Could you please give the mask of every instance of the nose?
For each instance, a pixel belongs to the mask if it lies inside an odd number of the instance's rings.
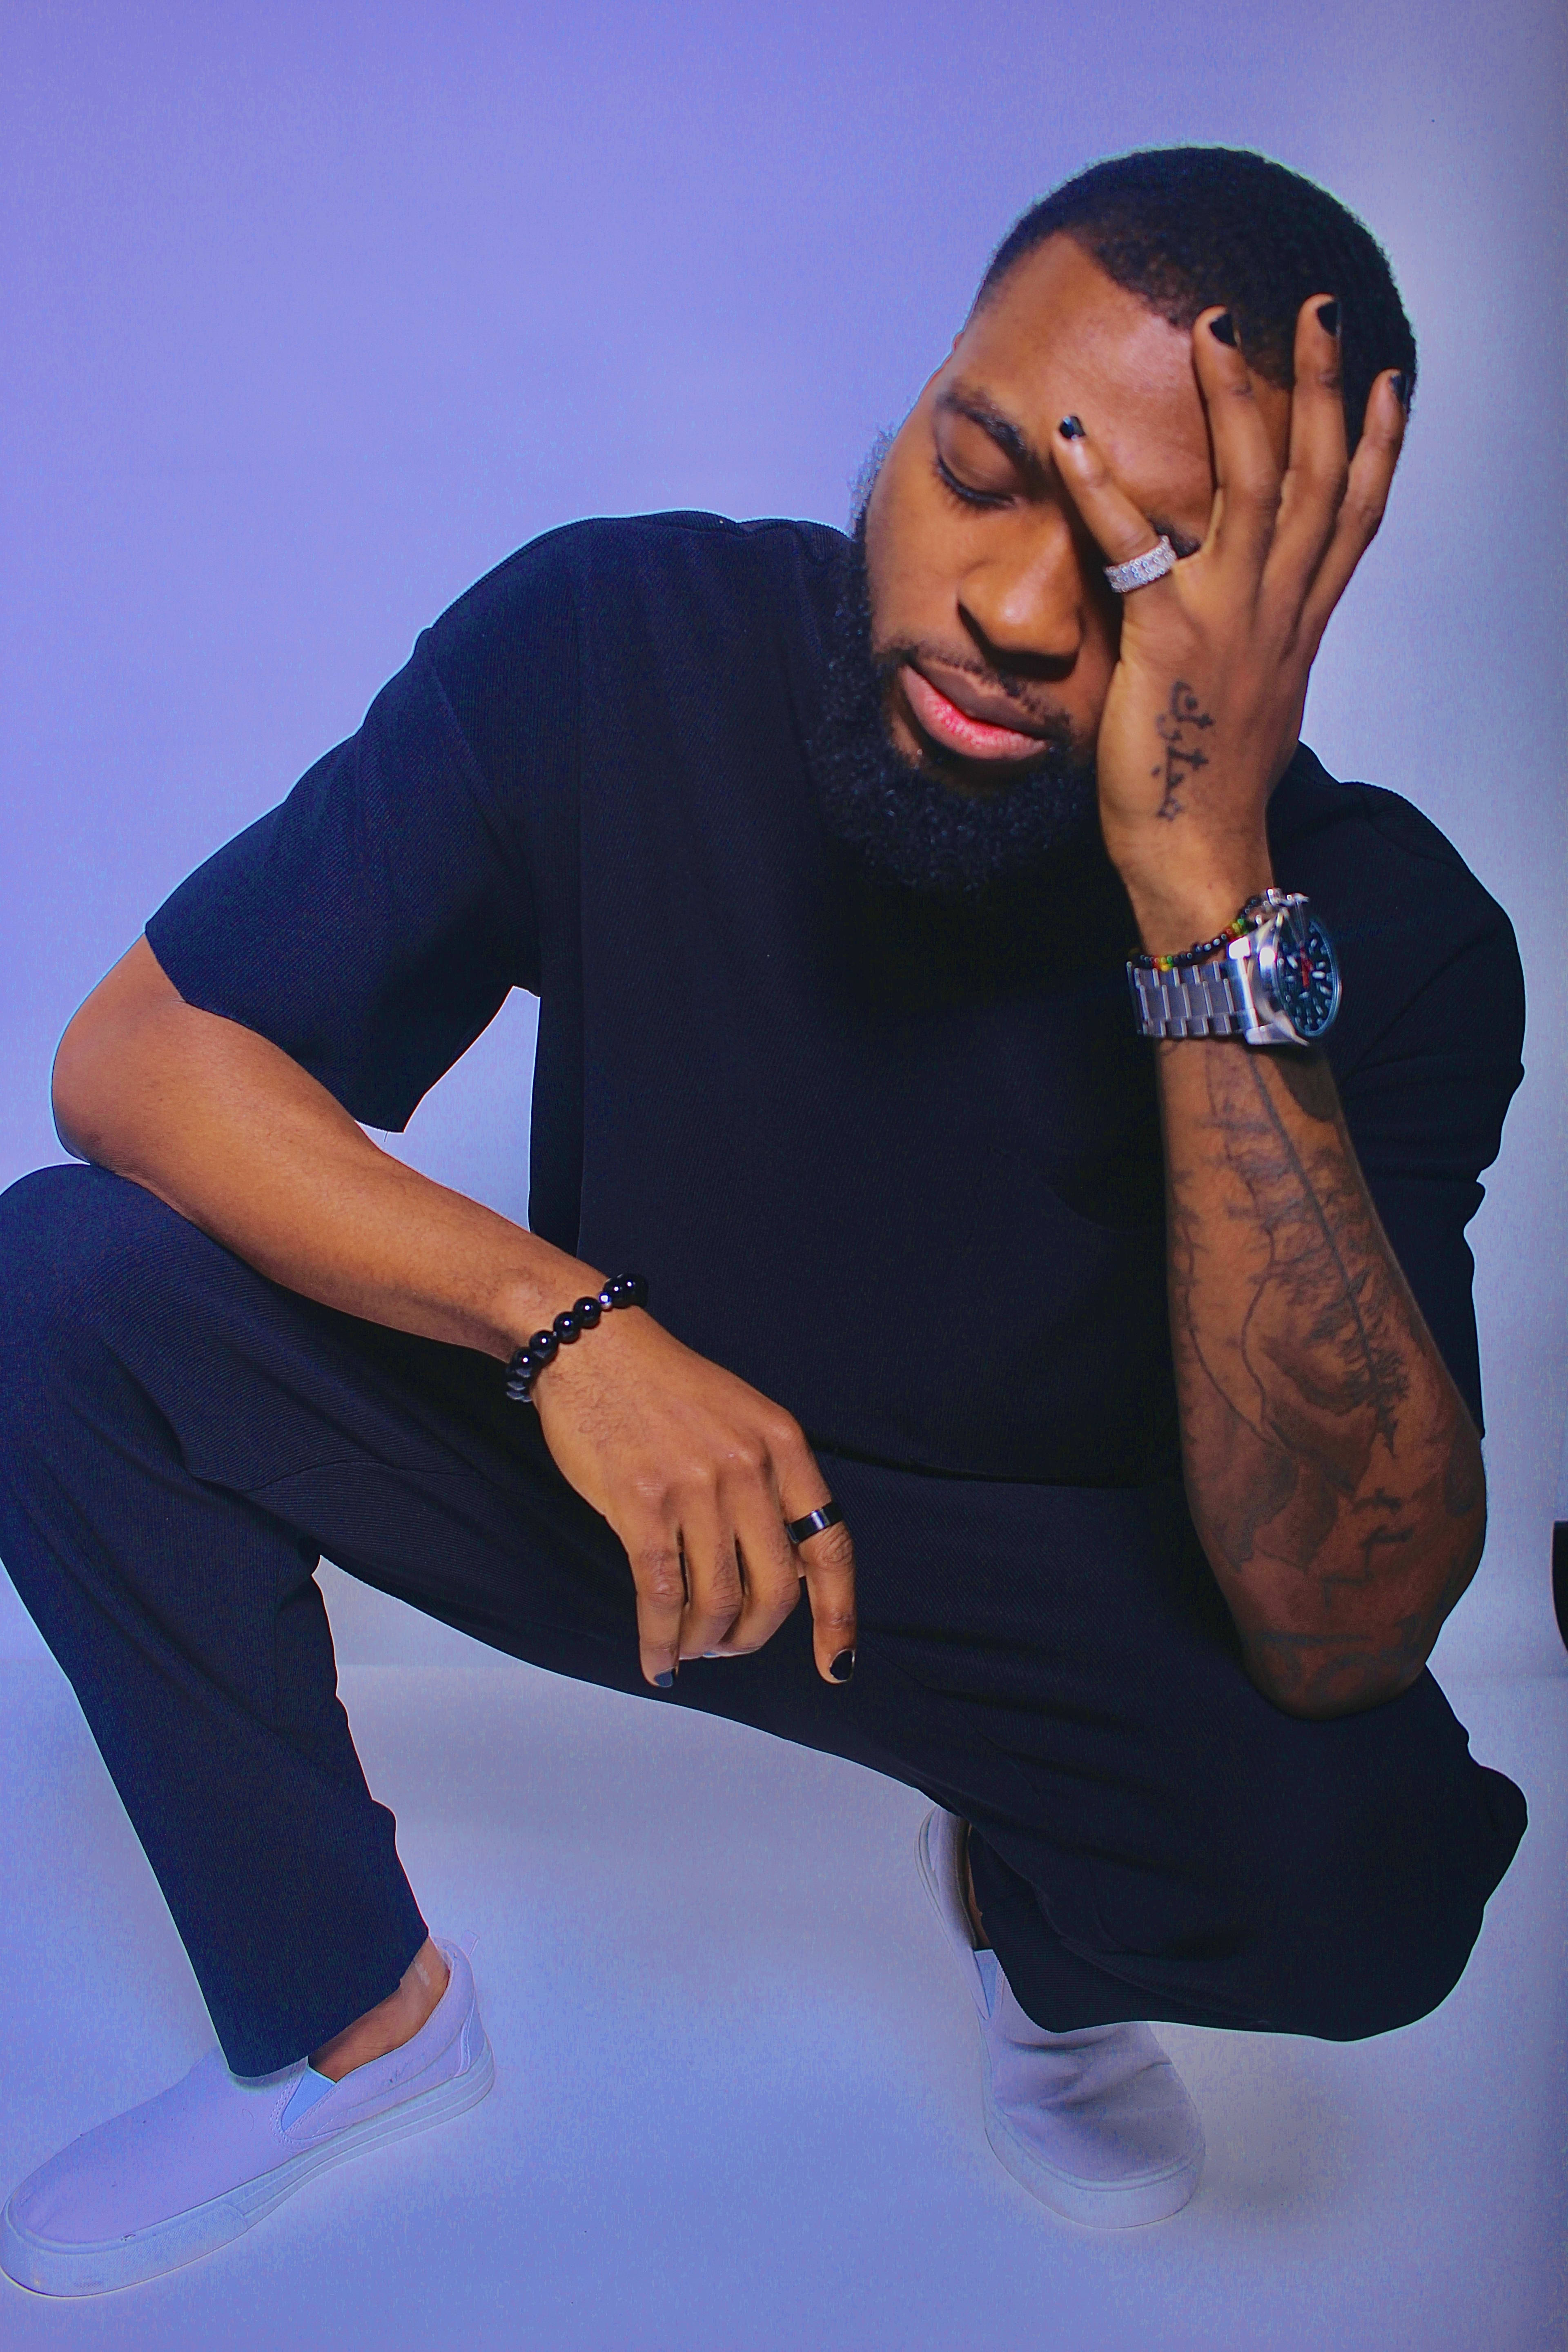
[[[959,583],[959,606],[965,625],[1003,667],[1061,678],[1071,671],[1082,646],[1088,623],[1086,587],[1079,553],[1064,517],[1045,529],[1034,527],[1013,541],[994,541]]]

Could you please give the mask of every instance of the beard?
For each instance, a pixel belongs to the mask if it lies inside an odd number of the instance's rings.
[[[847,570],[835,618],[820,719],[809,747],[810,768],[826,824],[873,881],[924,893],[969,896],[1037,873],[1065,845],[1081,841],[1097,821],[1097,795],[1093,760],[1074,748],[1064,726],[1060,739],[1043,742],[1039,756],[995,787],[978,788],[934,751],[911,761],[898,751],[889,733],[888,705],[892,680],[918,649],[907,646],[874,652],[866,545],[866,507],[862,500],[851,537]]]

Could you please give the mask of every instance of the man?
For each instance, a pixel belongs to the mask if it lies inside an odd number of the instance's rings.
[[[1028,213],[998,251],[962,334],[880,459],[851,541],[820,526],[682,516],[575,526],[524,548],[429,629],[354,736],[179,889],[70,1024],[55,1071],[59,1132],[88,1169],[42,1171],[5,1195],[4,1559],[76,1689],[184,1937],[222,2043],[181,2085],[73,2144],[15,2191],[0,2235],[10,2275],[48,2293],[145,2277],[232,2237],[321,2165],[470,2104],[492,2069],[464,1955],[429,1935],[337,1706],[318,1555],[540,1664],[834,1749],[931,1793],[920,1863],[978,2009],[990,2139],[1025,2188],[1077,2221],[1121,2226],[1173,2213],[1197,2185],[1203,2135],[1147,2019],[1355,2038],[1422,2016],[1452,1990],[1525,1824],[1519,1790],[1477,1763],[1424,1662],[1480,1558],[1485,1508],[1467,1224],[1521,1069],[1521,982],[1509,923],[1433,827],[1394,795],[1333,782],[1297,740],[1312,656],[1387,499],[1415,383],[1415,344],[1380,250],[1332,198],[1255,155],[1181,149],[1099,165]],[[529,1232],[405,1169],[356,1123],[397,1128],[518,985],[541,996]]]

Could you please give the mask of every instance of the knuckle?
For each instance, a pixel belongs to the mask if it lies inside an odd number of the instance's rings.
[[[662,1608],[683,1606],[685,1598],[685,1586],[678,1556],[668,1552],[641,1554],[637,1565],[636,1582],[644,1600],[651,1605]]]
[[[854,1547],[847,1528],[840,1522],[808,1539],[814,1563],[829,1568],[852,1568],[854,1561]]]
[[[826,1607],[814,1611],[814,1618],[817,1629],[824,1633],[853,1633],[858,1625],[856,1613],[852,1606],[846,1605],[839,1607]]]
[[[752,1613],[773,1629],[784,1622],[798,1604],[801,1591],[800,1579],[792,1577],[788,1581],[771,1581],[753,1590]]]
[[[739,1609],[744,1598],[744,1592],[738,1569],[732,1560],[721,1559],[714,1566],[701,1589],[700,1602],[705,1610],[728,1612],[731,1615]]]
[[[767,1444],[773,1456],[797,1456],[809,1454],[803,1429],[794,1416],[781,1410],[767,1423],[765,1433]]]
[[[766,1448],[760,1440],[752,1438],[732,1440],[724,1449],[723,1466],[728,1475],[751,1482],[760,1478],[766,1465]]]

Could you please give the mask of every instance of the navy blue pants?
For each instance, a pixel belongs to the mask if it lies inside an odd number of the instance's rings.
[[[616,1538],[555,1471],[532,1413],[507,1404],[493,1360],[356,1320],[277,1287],[133,1184],[75,1167],[29,1176],[0,1198],[0,1557],[71,1684],[172,1910],[231,2067],[259,2074],[315,2047],[393,1990],[426,1931],[396,1856],[394,1819],[369,1794],[337,1695],[331,1637],[314,1571],[320,1556],[506,1652],[650,1701],[718,1713],[908,1781],[973,1823],[973,1866],[985,1926],[1025,2010],[1054,2030],[1140,2017],[1353,2039],[1421,2017],[1454,1987],[1526,1823],[1521,1791],[1469,1758],[1467,1737],[1429,1674],[1390,1705],[1324,1724],[1290,1719],[1255,1691],[1174,1483],[1111,1493],[914,1475],[819,1453],[858,1542],[861,1632],[854,1681],[832,1687],[816,1675],[805,1606],[752,1658],[686,1664],[670,1694],[651,1693],[639,1675],[630,1570]]]

